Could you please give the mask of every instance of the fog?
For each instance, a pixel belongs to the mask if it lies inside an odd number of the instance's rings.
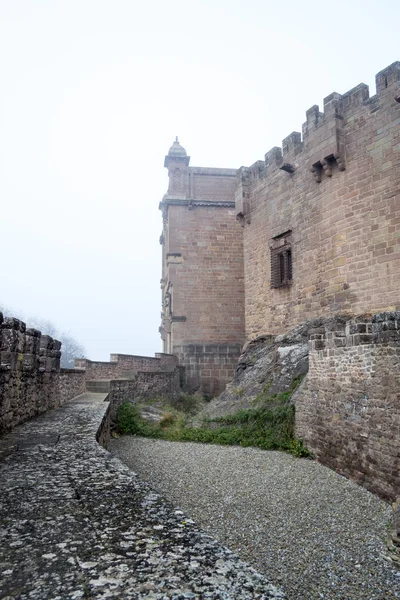
[[[107,360],[110,352],[149,354],[159,351],[161,252],[159,241],[162,225],[158,204],[167,188],[167,173],[163,166],[164,156],[177,135],[191,157],[191,165],[237,168],[259,160],[293,130],[301,131],[307,109],[334,91],[343,93],[361,82],[369,84],[371,95],[375,93],[374,75],[400,57],[398,34],[400,6],[395,0],[324,3],[214,0],[136,2],[132,0],[0,0],[0,188],[1,210],[0,253],[0,302],[21,314],[48,320],[83,344],[90,359]]]

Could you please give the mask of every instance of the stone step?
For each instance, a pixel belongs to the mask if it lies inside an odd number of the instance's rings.
[[[108,393],[110,390],[110,380],[88,380],[90,381],[86,381],[86,391],[88,392],[103,393]]]

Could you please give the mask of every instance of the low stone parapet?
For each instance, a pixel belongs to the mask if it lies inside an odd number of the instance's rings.
[[[110,361],[94,361],[87,359],[75,359],[75,367],[85,371],[86,380],[108,380],[122,378],[132,378],[139,372],[172,372],[178,365],[178,360],[177,356],[168,354],[158,353],[153,357],[140,356],[114,353],[110,355]]]
[[[59,404],[59,375],[61,350],[61,343],[46,335],[42,335],[38,330],[26,328],[26,323],[14,318],[5,318],[0,312],[0,433],[7,431],[19,424]]]

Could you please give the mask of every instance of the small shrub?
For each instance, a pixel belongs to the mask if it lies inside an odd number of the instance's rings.
[[[161,428],[165,428],[168,427],[174,423],[176,419],[174,414],[170,413],[172,412],[168,412],[163,414],[160,420],[159,424]]]
[[[157,425],[152,424],[145,421],[141,418],[138,407],[130,402],[125,402],[118,407],[116,418],[116,429],[118,433],[129,434],[134,434],[144,436],[151,436],[156,431]]]
[[[297,457],[312,458],[312,454],[307,448],[304,444],[302,440],[298,439],[293,439],[288,450],[292,454]]]
[[[170,402],[171,407],[178,411],[182,412],[186,414],[193,415],[197,413],[200,407],[203,403],[203,397],[199,394],[188,394],[181,392],[178,397],[174,398]]]
[[[240,397],[244,395],[245,392],[243,387],[235,387],[231,388],[231,393],[236,396]]]
[[[116,417],[116,427],[118,432],[125,433],[136,433],[138,425],[139,416],[139,412],[136,406],[130,402],[125,402],[118,407]]]

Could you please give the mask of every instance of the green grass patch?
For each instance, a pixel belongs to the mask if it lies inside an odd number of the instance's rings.
[[[164,414],[159,424],[151,423],[143,420],[140,416],[140,408],[129,402],[122,404],[119,408],[117,414],[117,432],[124,434],[131,434],[173,441],[187,441],[225,445],[238,445],[244,447],[252,446],[268,450],[283,450],[298,456],[310,456],[309,452],[304,446],[301,440],[297,440],[294,436],[295,412],[294,406],[290,401],[290,397],[302,379],[297,379],[292,385],[291,389],[287,392],[268,396],[266,390],[259,395],[259,406],[207,421],[200,427],[193,427],[185,425],[187,413],[193,414],[195,401],[191,402],[186,401],[186,411],[179,411],[175,403],[172,411]]]

